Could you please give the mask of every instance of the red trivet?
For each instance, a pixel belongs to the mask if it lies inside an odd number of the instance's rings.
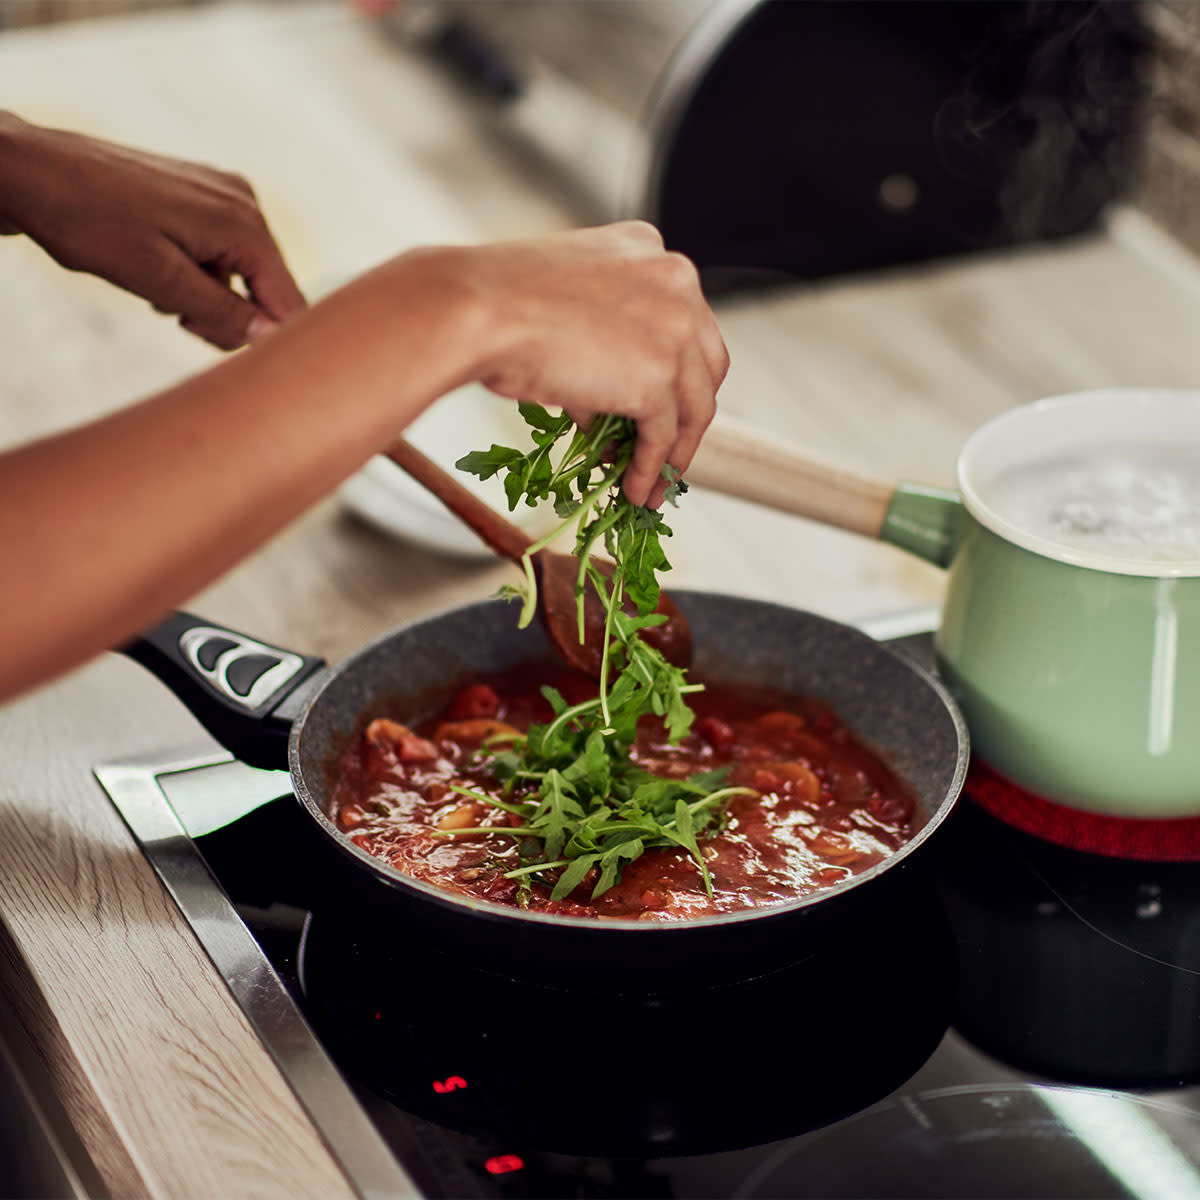
[[[1200,861],[1200,817],[1161,819],[1133,819],[1084,812],[1039,797],[1002,778],[984,765],[973,761],[965,785],[965,794],[983,809],[1000,820],[1024,832],[1073,850],[1119,858],[1158,861]]]

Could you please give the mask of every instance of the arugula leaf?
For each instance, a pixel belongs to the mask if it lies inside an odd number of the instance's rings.
[[[569,862],[559,877],[551,893],[551,900],[561,900],[565,898],[580,884],[593,865],[601,856],[597,853],[581,854]]]
[[[556,438],[572,427],[572,420],[565,414],[553,415],[547,410],[539,405],[522,402],[518,404],[518,412],[527,425],[534,429],[550,433]]]
[[[519,625],[527,625],[536,609],[536,582],[530,556],[574,524],[581,628],[584,591],[593,587],[603,604],[606,619],[598,695],[571,706],[552,688],[542,689],[554,715],[494,755],[491,772],[504,789],[503,799],[467,793],[521,818],[521,825],[486,827],[488,834],[514,836],[521,844],[522,863],[507,875],[523,883],[540,876],[552,884],[551,900],[565,899],[594,873],[593,899],[619,881],[623,867],[651,848],[682,848],[692,857],[710,897],[713,885],[699,844],[722,828],[727,800],[750,789],[723,787],[724,771],[706,772],[687,780],[657,778],[629,758],[642,717],[661,717],[672,744],[686,736],[695,717],[685,697],[702,689],[639,636],[666,619],[655,611],[662,591],[658,573],[671,569],[660,540],[672,534],[661,512],[630,504],[619,487],[632,456],[637,427],[629,420],[613,416],[599,417],[585,430],[537,405],[521,404],[519,410],[535,447],[528,452],[497,446],[465,455],[455,465],[484,479],[503,473],[509,508],[551,501],[563,524],[533,545],[525,559],[525,588],[504,587],[502,594],[524,599]],[[688,487],[670,467],[664,469],[671,505]],[[611,574],[599,569],[590,556],[602,546],[614,564]],[[447,836],[482,830],[445,831]]]
[[[522,456],[519,450],[493,444],[489,451],[474,451],[462,457],[456,465],[463,470],[476,475],[482,480],[488,479]]]

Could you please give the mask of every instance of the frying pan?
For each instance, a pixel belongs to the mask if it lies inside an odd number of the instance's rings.
[[[290,768],[295,794],[341,875],[347,922],[366,916],[402,922],[406,936],[415,935],[481,969],[564,986],[646,991],[748,978],[804,959],[831,933],[884,899],[886,887],[903,882],[956,804],[967,768],[968,741],[964,722],[942,684],[914,663],[854,628],[790,607],[724,595],[683,591],[672,594],[695,632],[694,676],[771,686],[823,699],[912,786],[918,800],[917,832],[900,850],[859,876],[792,902],[675,923],[577,918],[529,912],[461,896],[408,877],[356,846],[325,814],[334,764],[354,734],[383,709],[420,714],[450,695],[463,678],[553,656],[539,628],[516,629],[515,611],[501,600],[479,602],[406,625],[364,646],[335,667],[179,612],[122,650],[157,674],[224,746],[252,765]]]

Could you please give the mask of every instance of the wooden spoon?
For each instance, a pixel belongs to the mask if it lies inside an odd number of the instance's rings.
[[[541,549],[531,557],[538,586],[538,609],[542,625],[554,650],[567,664],[595,678],[599,677],[605,612],[593,588],[588,588],[585,601],[584,641],[580,643],[575,590],[579,562],[574,556]],[[524,530],[491,508],[466,486],[403,438],[390,447],[386,456],[439,499],[499,555],[519,563],[533,541]],[[692,656],[691,632],[685,617],[664,591],[656,611],[667,616],[666,623],[645,631],[642,636],[674,665],[688,667]],[[601,571],[612,566],[597,559]]]

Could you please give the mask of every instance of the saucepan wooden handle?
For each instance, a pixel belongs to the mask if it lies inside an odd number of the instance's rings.
[[[799,447],[726,417],[718,416],[709,428],[685,476],[688,481],[727,494],[870,537],[879,537],[896,485],[862,472],[824,461]]]

